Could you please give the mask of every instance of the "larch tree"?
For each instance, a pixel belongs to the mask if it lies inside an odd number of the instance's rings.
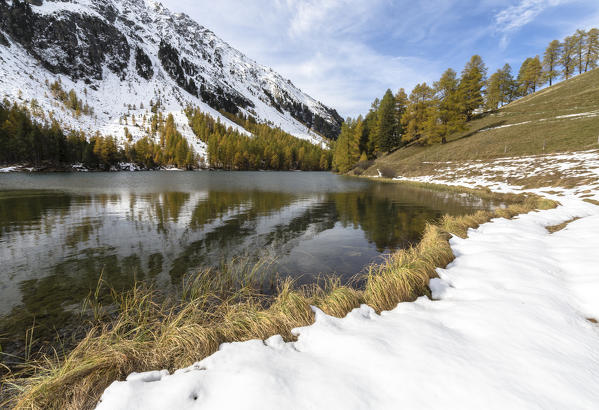
[[[501,93],[502,95],[501,84],[502,71],[503,70],[499,69],[489,77],[487,81],[486,90],[486,100],[485,105],[486,109],[491,110],[496,110],[501,103]]]
[[[591,28],[587,33],[587,39],[584,53],[585,67],[584,72],[588,71],[589,69],[593,69],[597,67],[599,58],[599,29],[595,28]]]
[[[359,161],[361,152],[360,147],[360,143],[363,136],[364,130],[364,125],[363,121],[360,116],[353,124],[349,154],[350,156],[350,161],[352,165]]]
[[[351,149],[353,137],[351,126],[351,119],[348,118],[342,125],[340,134],[336,142],[333,160],[333,165],[335,169],[341,173],[348,172],[352,165],[351,156]]]
[[[578,29],[574,35],[575,40],[575,62],[578,69],[578,73],[581,74],[584,70],[585,62],[584,53],[586,46],[587,39],[587,35],[586,30]]]
[[[532,58],[527,58],[522,65],[519,72],[518,77],[519,94],[524,96],[535,92],[538,86],[542,85],[543,74],[542,67],[539,56]]]
[[[562,74],[566,80],[570,78],[574,73],[576,66],[576,43],[577,41],[575,36],[570,36],[565,38],[562,47],[562,52],[560,58],[560,65],[562,68]]]
[[[466,116],[467,120],[471,120],[473,116],[474,111],[482,106],[484,102],[483,91],[486,79],[486,74],[487,70],[481,57],[475,54],[466,65],[462,73],[459,86],[459,90],[461,101],[463,105],[463,112]]]
[[[512,75],[512,70],[510,65],[506,63],[500,71],[500,105],[504,105],[511,102],[516,98],[517,90],[517,85]]]
[[[327,170],[329,167],[329,158],[327,154],[323,151],[321,154],[320,160],[319,161],[319,165],[321,170]]]
[[[557,40],[552,40],[549,44],[544,54],[543,63],[544,75],[550,86],[552,85],[554,79],[559,78],[560,74],[558,68],[560,60],[562,44]]]
[[[450,68],[445,71],[439,81],[434,83],[434,91],[437,99],[436,108],[436,114],[433,112],[429,118],[429,123],[435,132],[431,134],[432,139],[428,143],[438,143],[436,142],[446,143],[449,135],[464,129],[466,119],[460,98],[459,89],[459,82],[456,72]],[[430,117],[437,117],[432,120]],[[432,122],[436,123],[434,126]]]
[[[402,142],[407,143],[418,140],[424,135],[424,130],[427,117],[430,113],[430,108],[433,103],[435,93],[433,89],[425,83],[415,85],[409,97],[409,103],[406,111],[402,119],[402,125],[405,131],[402,137]]]
[[[544,79],[541,60],[538,55],[531,59],[527,68],[527,79],[530,85],[531,90],[533,93],[536,92],[537,88],[544,84]]]

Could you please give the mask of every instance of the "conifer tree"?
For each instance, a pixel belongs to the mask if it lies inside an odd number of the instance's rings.
[[[532,58],[527,58],[521,66],[518,76],[518,80],[520,95],[524,96],[535,92],[538,86],[542,85],[543,74],[542,67],[539,56]]]
[[[561,54],[561,43],[557,40],[552,40],[548,46],[544,54],[543,62],[544,74],[545,78],[549,83],[550,87],[554,79],[558,78],[560,74],[558,68],[559,63]]]
[[[360,116],[353,125],[352,133],[353,133],[351,142],[350,147],[350,161],[352,165],[358,162],[360,157],[360,144],[364,131],[364,126],[363,121]]]
[[[471,120],[474,111],[482,106],[484,102],[483,95],[483,88],[485,84],[487,70],[481,57],[475,54],[466,65],[462,73],[459,86],[460,98],[463,108],[463,112],[466,116],[467,120]]]
[[[562,68],[562,74],[566,80],[570,78],[574,73],[576,66],[576,46],[577,40],[575,36],[570,36],[565,38],[562,47],[562,52],[560,58],[560,64]]]
[[[464,129],[466,119],[460,98],[459,89],[459,81],[457,78],[457,73],[451,68],[444,72],[439,81],[434,84],[434,88],[437,98],[437,103],[432,112],[429,108],[429,119],[433,132],[429,133],[432,139],[427,143],[446,142],[448,136]]]
[[[501,102],[501,97],[502,91],[501,87],[502,75],[502,71],[503,70],[499,69],[489,77],[487,81],[486,90],[486,100],[485,105],[486,109],[490,110],[494,110],[498,108]]]
[[[512,75],[511,69],[510,65],[506,63],[501,70],[500,81],[500,104],[504,105],[511,102],[516,98],[517,89],[517,85]]]
[[[402,118],[406,111],[409,101],[408,96],[403,88],[400,88],[395,96],[395,117],[397,142],[400,142],[402,136],[405,132],[402,125]]]
[[[378,146],[382,152],[390,152],[391,150],[399,145],[396,136],[396,123],[395,100],[392,91],[388,89],[380,103],[378,114],[377,128],[376,129]]]
[[[320,160],[319,162],[319,166],[321,170],[327,170],[329,167],[329,162],[328,155],[323,151],[321,154]]]
[[[342,125],[341,132],[336,142],[333,162],[335,169],[341,173],[344,173],[350,170],[352,164],[351,157],[351,149],[353,137],[352,130],[350,126],[351,120],[348,118]]]
[[[574,35],[575,40],[575,64],[578,69],[578,74],[582,73],[584,69],[585,63],[584,53],[586,48],[587,36],[587,32],[579,28]]]
[[[599,29],[595,28],[591,28],[587,33],[587,38],[586,45],[584,53],[585,67],[584,72],[596,68],[598,64],[599,56]]]
[[[365,148],[368,152],[370,156],[373,156],[379,148],[378,145],[377,134],[378,112],[380,101],[377,97],[371,105],[371,107],[364,121],[365,131],[366,136],[367,134],[367,143]]]
[[[430,109],[435,95],[434,90],[425,83],[415,85],[409,97],[409,103],[406,111],[402,118],[402,125],[405,131],[402,137],[402,140],[405,144],[418,140],[424,136],[426,122],[431,111]]]

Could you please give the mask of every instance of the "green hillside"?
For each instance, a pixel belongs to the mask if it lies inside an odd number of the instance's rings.
[[[522,98],[496,111],[482,114],[468,123],[467,131],[452,135],[446,144],[427,146],[413,145],[404,147],[377,160],[374,166],[367,170],[366,175],[376,175],[376,169],[384,166],[404,175],[412,175],[433,171],[435,166],[432,162],[486,159],[508,156],[516,156],[591,149],[599,147],[599,69],[595,69]]]

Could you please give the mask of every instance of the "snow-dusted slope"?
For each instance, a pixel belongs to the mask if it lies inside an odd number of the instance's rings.
[[[433,300],[423,297],[378,315],[365,305],[340,319],[328,316],[315,308],[315,324],[292,330],[299,340],[287,343],[278,335],[268,339],[223,344],[215,354],[189,367],[170,374],[165,370],[130,375],[126,381],[115,381],[104,393],[97,409],[233,409],[399,409],[595,409],[599,402],[599,303],[596,296],[599,291],[599,207],[583,200],[599,200],[599,164],[596,152],[560,154],[560,161],[541,161],[542,170],[570,169],[582,175],[578,161],[585,160],[586,171],[596,178],[573,188],[548,187],[532,190],[562,202],[557,208],[518,216],[510,220],[498,218],[469,231],[466,239],[455,237],[449,240],[456,259],[444,269],[437,269],[439,277],[430,281]],[[487,178],[485,169],[482,176],[461,178],[459,182],[471,186],[483,185],[505,192],[522,192],[521,188]],[[506,172],[515,171],[536,158],[498,159]],[[545,228],[570,222],[563,230],[553,233]],[[439,177],[431,176],[428,181],[439,182]],[[447,175],[441,168],[442,183]]]
[[[29,0],[30,4],[0,0],[0,97],[28,105],[35,99],[46,116],[51,115],[70,128],[124,138],[124,127],[128,128],[135,139],[146,135],[142,123],[144,114],[149,117],[150,103],[161,102],[161,111],[175,113],[179,128],[201,154],[203,148],[189,128],[182,110],[189,105],[197,106],[231,126],[237,127],[216,110],[253,115],[263,122],[271,123],[298,137],[317,143],[322,141],[321,135],[333,138],[339,130],[341,119],[335,111],[314,100],[278,74],[246,57],[184,14],[174,14],[153,0]],[[93,114],[77,116],[52,95],[50,85],[59,79],[65,92],[73,89],[81,100],[93,109]],[[131,114],[136,116],[136,125],[132,124]]]

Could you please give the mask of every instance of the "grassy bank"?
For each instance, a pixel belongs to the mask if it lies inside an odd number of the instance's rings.
[[[160,369],[172,370],[187,366],[215,352],[223,342],[263,339],[279,333],[287,340],[293,340],[292,328],[311,324],[314,318],[311,306],[316,306],[328,314],[341,317],[364,302],[379,312],[394,308],[399,302],[412,301],[421,296],[429,295],[428,281],[436,275],[435,268],[447,266],[454,258],[448,241],[452,234],[464,237],[468,230],[497,217],[510,217],[537,209],[552,208],[556,203],[533,195],[497,194],[490,191],[443,186],[436,188],[478,195],[483,198],[501,201],[509,206],[491,211],[481,211],[469,216],[454,217],[446,216],[437,224],[428,224],[417,247],[395,252],[383,264],[372,266],[356,287],[342,286],[334,278],[319,286],[295,287],[291,281],[280,282],[274,296],[263,296],[259,291],[260,266],[216,272],[208,270],[188,281],[177,299],[163,295],[155,289],[140,285],[130,292],[113,295],[119,310],[117,315],[104,315],[104,308],[90,299],[90,305],[98,318],[93,328],[74,350],[65,355],[35,357],[18,373],[11,374],[2,381],[3,395],[8,399],[1,405],[16,408],[52,409],[93,408],[106,387],[114,380],[123,380],[129,373]]]
[[[595,69],[522,98],[495,111],[484,113],[468,123],[465,131],[450,135],[447,139],[447,143],[430,146],[410,145],[377,159],[375,166],[368,170],[367,175],[376,175],[376,168],[388,167],[405,176],[430,175],[439,167],[439,163],[450,161],[488,160],[503,157],[516,157],[563,152],[580,151],[599,148],[597,130],[599,126],[599,69]]]

